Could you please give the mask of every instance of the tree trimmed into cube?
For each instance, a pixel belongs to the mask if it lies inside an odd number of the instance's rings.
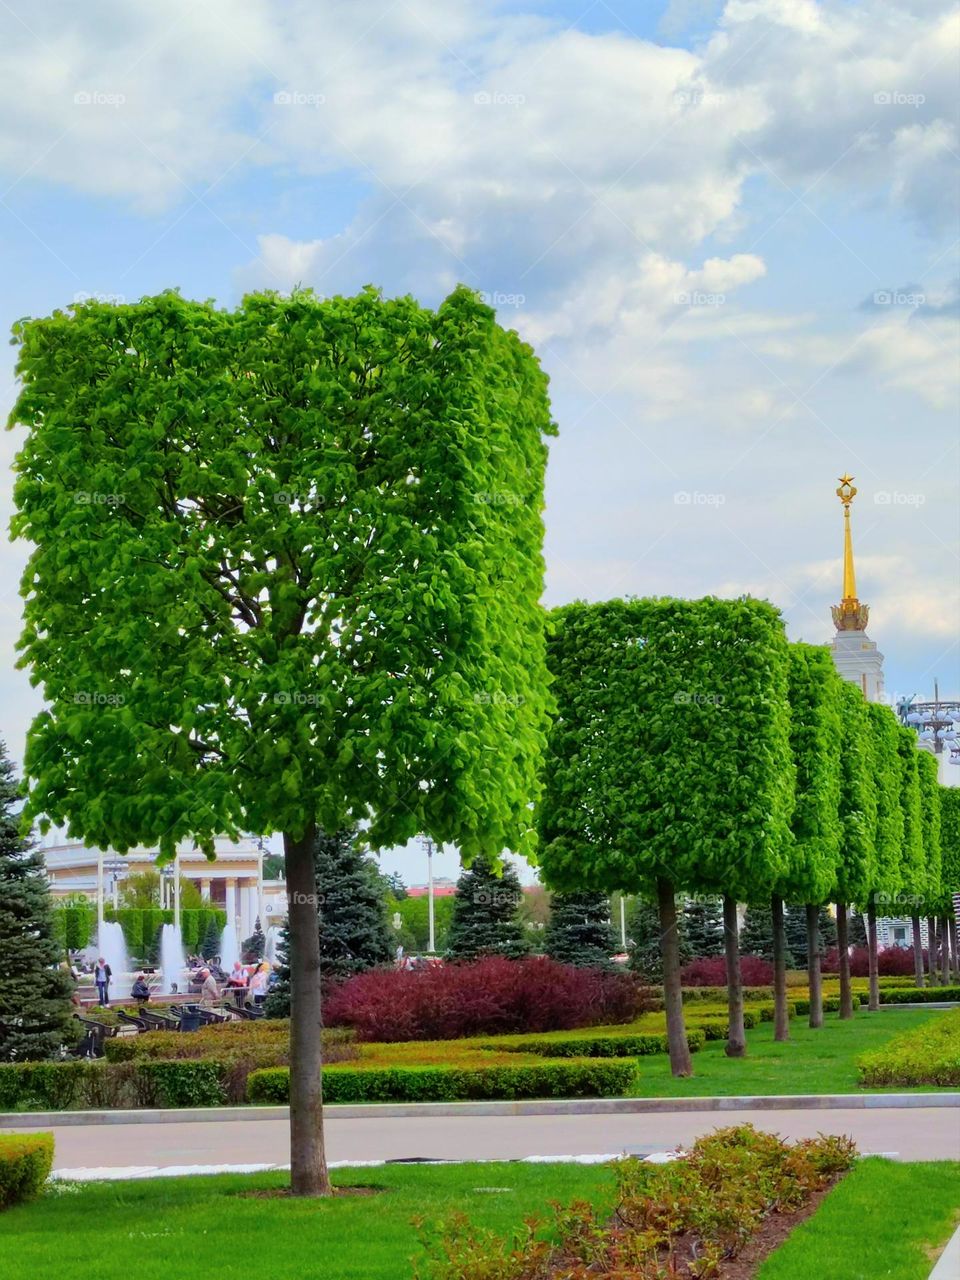
[[[551,732],[540,818],[542,868],[547,883],[561,891],[592,889],[645,894],[658,902],[671,1068],[678,1076],[692,1071],[683,1018],[675,895],[682,890],[744,896],[749,884],[770,883],[784,862],[793,785],[786,692],[787,669],[786,642],[779,613],[764,602],[662,599],[568,605],[555,611],[548,652],[558,710]],[[730,974],[730,1049],[743,1045],[739,962]]]
[[[372,848],[404,843],[419,831],[457,844],[466,859],[528,849],[549,705],[544,665],[542,523],[546,436],[553,433],[544,376],[531,350],[471,291],[460,288],[434,312],[407,298],[386,300],[374,290],[323,301],[305,293],[249,295],[234,312],[168,294],[116,307],[92,301],[16,326],[22,390],[11,420],[29,429],[17,461],[15,533],[35,544],[21,587],[26,601],[22,651],[48,703],[32,727],[26,760],[29,814],[62,822],[98,848],[158,843],[165,859],[189,836],[213,857],[215,835],[282,831],[290,909],[292,991],[290,1100],[292,1187],[296,1195],[329,1193],[322,1135],[320,1056],[321,992],[313,851],[316,834],[366,820]]]

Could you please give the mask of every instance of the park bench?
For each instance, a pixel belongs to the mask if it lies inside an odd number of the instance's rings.
[[[85,1029],[85,1033],[77,1052],[77,1056],[93,1058],[99,1058],[104,1056],[104,1039],[116,1037],[121,1029],[117,1026],[110,1026],[92,1019],[85,1018],[79,1014],[73,1014]]]

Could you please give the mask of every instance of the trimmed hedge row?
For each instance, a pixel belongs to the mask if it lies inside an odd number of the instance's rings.
[[[917,1003],[926,1003],[960,1001],[960,986],[948,986],[919,988],[915,987],[880,990],[880,1004]]]
[[[884,1046],[861,1057],[858,1062],[859,1084],[864,1087],[904,1086],[911,1087],[929,1086],[960,1087],[960,1010],[953,1010],[897,1037]]]
[[[606,1060],[572,1059],[567,1062],[469,1068],[436,1066],[359,1069],[333,1067],[323,1073],[324,1100],[328,1103],[409,1102],[472,1100],[509,1100],[529,1098],[564,1098],[622,1096],[628,1092],[636,1075],[636,1063],[621,1059]],[[248,1100],[252,1103],[285,1104],[289,1099],[289,1068],[278,1067],[254,1071],[248,1078]]]
[[[484,1050],[514,1053],[530,1053],[544,1057],[565,1058],[587,1057],[591,1059],[641,1057],[668,1052],[667,1034],[637,1034],[617,1035],[604,1036],[582,1036],[563,1039],[528,1037],[518,1038],[506,1044],[495,1040],[478,1042],[477,1047]],[[687,1040],[691,1052],[698,1052],[709,1037],[701,1026],[687,1031]]]
[[[226,1064],[214,1061],[140,1061],[133,1063],[111,1063],[89,1060],[14,1064],[0,1064],[0,1111],[11,1111],[208,1106],[221,1104],[228,1100],[227,1088],[228,1068]]]
[[[32,1198],[38,1194],[50,1173],[54,1154],[54,1138],[49,1132],[23,1135],[14,1134],[6,1135],[0,1134],[0,1210]]]

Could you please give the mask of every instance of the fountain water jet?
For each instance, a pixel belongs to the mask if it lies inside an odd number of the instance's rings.
[[[179,992],[185,991],[184,974],[186,967],[186,957],[180,929],[173,924],[163,924],[161,931],[161,965],[164,994],[170,994],[175,983]]]
[[[117,921],[103,921],[98,932],[97,954],[104,959],[111,969],[111,980],[109,990],[109,999],[114,1000],[129,997],[132,984],[131,980],[129,960],[122,927]]]

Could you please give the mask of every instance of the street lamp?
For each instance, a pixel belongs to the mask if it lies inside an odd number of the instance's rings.
[[[955,721],[960,721],[960,699],[940,699],[938,684],[935,680],[933,701],[917,701],[916,697],[902,699],[898,705],[897,711],[903,724],[916,730],[920,744],[938,754],[942,754],[945,746],[949,748],[951,764],[960,765],[960,749]]]
[[[176,873],[174,865],[168,863],[161,867],[161,907],[165,909],[168,907],[171,895],[171,887]]]
[[[111,889],[114,909],[118,909],[118,889],[120,881],[126,874],[128,866],[124,858],[116,857],[104,863],[104,870],[111,875],[112,881]]]
[[[423,836],[421,841],[427,853],[428,867],[428,952],[432,955],[435,951],[435,927],[434,890],[432,860],[434,845],[432,839],[428,836]]]

